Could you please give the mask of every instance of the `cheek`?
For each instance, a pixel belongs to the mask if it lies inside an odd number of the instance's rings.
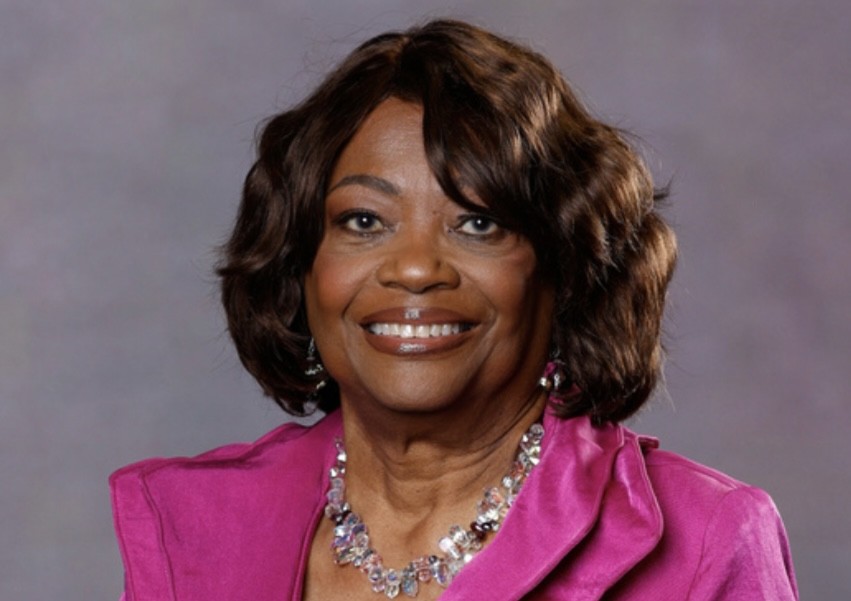
[[[308,320],[312,331],[330,326],[333,319],[338,318],[342,315],[356,293],[362,270],[355,261],[347,260],[345,256],[330,256],[320,249],[314,261],[311,271],[305,278],[305,303],[307,310]]]
[[[320,250],[315,259],[311,270],[305,277],[304,289],[308,326],[314,339],[322,361],[328,373],[339,383],[352,382],[353,378],[350,350],[356,342],[352,339],[353,331],[350,322],[346,320],[347,312],[362,289],[365,275],[368,271],[363,264],[343,255],[324,253]]]
[[[536,270],[536,260],[532,250],[524,248],[518,252],[505,257],[500,261],[490,265],[491,269],[486,272],[483,284],[488,289],[487,293],[496,307],[506,316],[515,318],[521,321],[526,321],[530,315],[535,314],[546,304],[542,297],[545,287],[540,281],[540,276]]]

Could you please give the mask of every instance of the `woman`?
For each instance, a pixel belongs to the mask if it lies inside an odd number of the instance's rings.
[[[380,35],[357,48],[302,104],[270,120],[261,136],[257,161],[247,176],[240,213],[220,268],[224,304],[240,358],[271,398],[292,415],[320,409],[329,414],[310,429],[287,424],[252,444],[228,446],[191,459],[154,459],[125,468],[112,477],[116,525],[125,563],[127,599],[374,599],[377,595],[445,599],[797,599],[785,531],[766,493],[655,447],[657,443],[617,425],[644,404],[656,384],[661,362],[660,321],[675,256],[675,237],[656,212],[657,197],[642,162],[615,129],[592,118],[544,57],[460,21],[435,21],[403,32]]]

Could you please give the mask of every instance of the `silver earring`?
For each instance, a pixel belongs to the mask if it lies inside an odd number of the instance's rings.
[[[556,349],[551,355],[543,374],[539,380],[539,384],[546,392],[559,392],[568,381],[566,365],[560,358],[560,350]]]
[[[307,353],[307,366],[304,372],[307,376],[312,377],[316,376],[325,371],[325,369],[321,362],[317,357],[315,342],[313,337],[310,337]]]
[[[318,358],[314,338],[310,337],[307,354],[307,366],[303,372],[308,378],[313,379],[325,372],[324,366]],[[308,402],[314,402],[318,401],[318,394],[321,389],[327,385],[327,378],[323,377],[316,384],[314,388],[308,396]]]

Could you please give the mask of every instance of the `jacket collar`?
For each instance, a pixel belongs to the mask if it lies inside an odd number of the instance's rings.
[[[500,591],[500,599],[519,599],[537,588],[545,598],[597,599],[617,580],[656,546],[662,531],[661,515],[646,474],[639,440],[624,428],[612,424],[595,428],[585,416],[563,421],[548,410],[544,419],[545,435],[540,463],[529,477],[497,536],[456,578],[441,598],[446,601],[476,598],[485,585],[489,591]]]

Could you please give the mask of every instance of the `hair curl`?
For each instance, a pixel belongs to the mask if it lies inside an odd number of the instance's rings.
[[[674,234],[655,210],[664,193],[656,192],[642,160],[617,129],[593,118],[578,100],[561,75],[545,58],[529,49],[462,22],[439,19],[408,30],[378,35],[358,47],[299,105],[268,120],[259,137],[257,159],[247,175],[237,221],[218,268],[229,329],[243,364],[272,399],[288,412],[299,415],[314,409],[306,400],[318,382],[304,374],[309,336],[301,288],[323,235],[324,198],[331,170],[343,149],[369,113],[389,96],[416,103],[423,108],[423,134],[427,160],[444,192],[458,204],[471,206],[457,182],[471,186],[500,222],[527,237],[534,246],[540,273],[555,285],[557,298],[552,339],[575,386],[555,404],[561,417],[588,414],[596,423],[625,420],[647,400],[659,377],[662,359],[661,324],[667,286],[677,257]],[[339,406],[339,392],[333,385],[322,389],[317,406],[325,412]]]

